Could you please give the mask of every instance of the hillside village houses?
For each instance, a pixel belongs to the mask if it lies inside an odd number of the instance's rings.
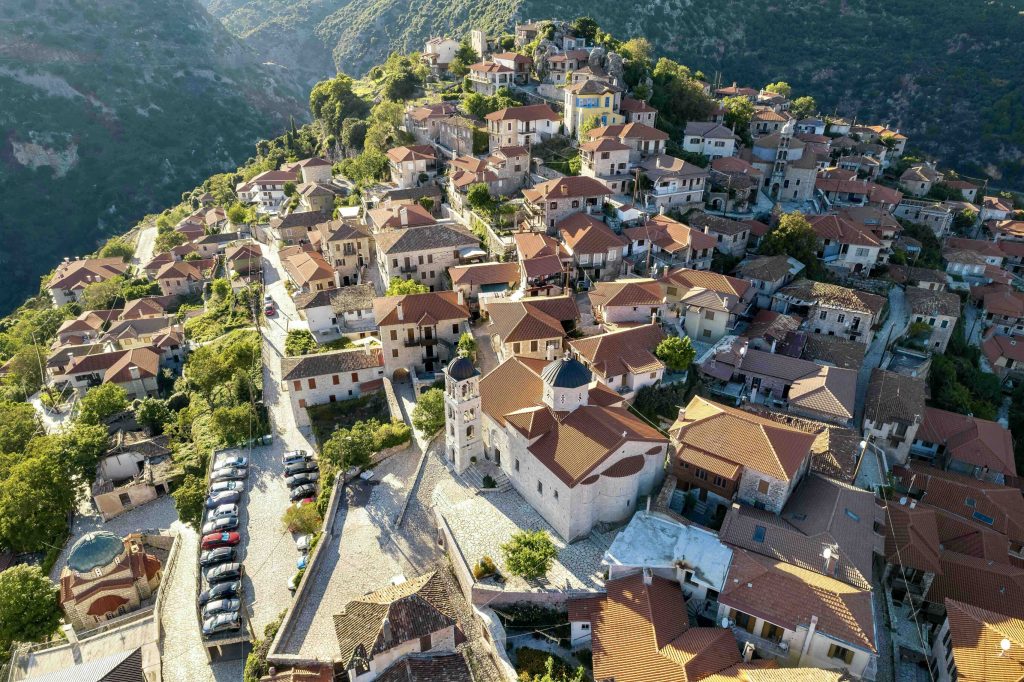
[[[524,101],[476,118],[456,99],[420,98],[405,105],[401,143],[385,151],[388,166],[378,185],[357,187],[335,176],[340,149],[264,171],[235,187],[237,199],[263,215],[253,226],[234,225],[211,195],[172,229],[186,240],[138,264],[95,257],[61,263],[44,287],[57,307],[84,300],[89,286],[124,276],[149,281],[161,294],[84,311],[61,323],[41,367],[47,387],[80,396],[93,386],[116,383],[133,399],[162,396],[196,342],[188,323],[228,277],[235,291],[259,284],[256,321],[266,335],[311,334],[314,353],[277,357],[279,405],[307,432],[321,409],[379,393],[398,419],[429,390],[442,391],[445,420],[436,453],[448,463],[417,479],[434,506],[426,518],[388,528],[399,543],[412,525],[451,559],[453,591],[436,575],[387,577],[331,618],[343,663],[351,679],[377,679],[435,657],[446,667],[467,632],[447,598],[468,599],[482,623],[519,601],[566,608],[572,648],[592,647],[594,679],[797,680],[881,679],[883,667],[907,680],[926,666],[945,682],[1004,664],[980,649],[1004,634],[1017,661],[1020,639],[1006,623],[1024,611],[1022,501],[1012,432],[1002,422],[950,411],[929,375],[962,343],[980,344],[981,359],[956,358],[996,377],[1007,393],[1024,379],[1024,295],[1019,290],[1024,227],[1013,201],[927,161],[910,161],[907,136],[889,125],[868,125],[815,112],[797,119],[790,98],[763,88],[695,82],[714,102],[709,119],[669,127],[647,92],[630,91],[617,60],[561,22],[518,24],[513,46],[480,30],[471,39],[482,61],[468,66],[465,91]],[[112,469],[93,489],[105,517],[122,514],[175,486],[180,471],[160,468],[167,454],[159,443],[114,450],[157,476],[123,500]],[[549,532],[558,554],[548,574],[528,581],[512,573],[499,548],[518,529]],[[819,263],[759,250],[787,212],[805,216]],[[457,95],[459,81],[449,73],[461,36],[428,40],[421,56],[434,79]],[[730,129],[721,100],[738,95],[756,104],[750,127]],[[687,338],[695,356],[690,368],[670,368],[676,338]],[[455,489],[471,493],[469,521],[444,509]],[[388,294],[396,279],[419,283],[426,293]],[[103,542],[116,571],[122,546]],[[292,609],[322,608],[304,592]],[[373,524],[378,491],[363,503]],[[464,333],[475,340],[475,351],[459,350]],[[71,609],[90,597],[71,589]],[[375,486],[403,483],[391,472]],[[477,202],[484,184],[491,204]]]

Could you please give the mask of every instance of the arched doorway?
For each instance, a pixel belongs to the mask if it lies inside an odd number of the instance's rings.
[[[770,198],[777,199],[779,196],[780,188],[780,184],[777,182],[772,185],[770,193]]]
[[[393,382],[404,382],[409,380],[410,374],[408,369],[404,367],[399,367],[393,372],[392,379]]]

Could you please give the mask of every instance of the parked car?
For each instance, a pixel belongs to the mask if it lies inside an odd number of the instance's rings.
[[[199,594],[198,600],[200,605],[204,605],[215,600],[237,597],[240,593],[241,584],[238,580],[231,582],[223,582],[213,585],[208,589]]]
[[[223,546],[214,549],[203,551],[200,556],[199,561],[200,566],[205,567],[228,562],[233,561],[235,556],[235,548],[231,546]]]
[[[264,312],[267,317],[272,316],[276,313],[275,307],[273,303],[267,303],[264,308]]]
[[[211,483],[210,490],[211,494],[214,493],[229,491],[236,491],[240,492],[244,490],[244,482],[239,480],[222,480]]]
[[[320,476],[319,472],[314,471],[310,472],[303,472],[288,476],[285,480],[287,487],[292,488],[302,485],[316,482]]]
[[[231,490],[226,490],[213,493],[206,499],[206,509],[214,509],[222,505],[229,504],[233,504],[239,502],[241,496],[239,491]]]
[[[296,539],[296,547],[299,551],[304,553],[308,551],[309,549],[312,538],[312,536],[308,534],[305,534]]]
[[[238,517],[223,517],[211,520],[202,526],[202,534],[205,535],[218,532],[236,530],[239,524]]]
[[[286,451],[282,457],[283,464],[287,465],[299,461],[312,461],[313,457],[304,450],[298,449],[296,450]]]
[[[273,302],[273,298],[269,293],[265,295],[263,299],[265,303],[271,303]]]
[[[207,582],[212,585],[219,582],[240,580],[242,570],[242,563],[233,562],[231,563],[221,564],[213,567],[208,570],[205,575]]]
[[[303,554],[297,561],[296,564],[297,569],[301,570],[307,568],[308,559],[308,555]]]
[[[215,462],[214,470],[218,470],[226,468],[243,468],[248,465],[248,461],[246,457],[242,456],[230,456],[232,457],[222,458]]]
[[[289,497],[292,502],[306,498],[313,498],[316,494],[316,484],[304,484],[292,489],[289,496]]]
[[[248,468],[226,468],[215,470],[211,475],[211,481],[217,481],[240,480],[247,478],[248,472]]]
[[[232,613],[223,613],[204,620],[202,627],[202,632],[204,636],[209,636],[221,632],[238,630],[241,626],[240,616],[238,612]]]
[[[203,619],[222,613],[235,613],[239,611],[240,605],[240,600],[236,598],[227,598],[209,602],[203,609]]]
[[[218,506],[210,512],[208,518],[213,519],[232,516],[237,517],[239,514],[239,509],[237,504],[223,504]]]
[[[221,547],[237,545],[240,541],[240,534],[237,532],[222,532],[218,533],[211,533],[203,536],[201,542],[201,549],[205,550],[214,549]]]
[[[318,471],[318,465],[315,461],[299,460],[285,466],[284,471],[285,476],[290,476],[299,473],[303,473],[313,471]]]

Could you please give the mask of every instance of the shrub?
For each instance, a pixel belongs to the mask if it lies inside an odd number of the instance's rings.
[[[544,577],[558,553],[557,549],[548,532],[542,529],[534,531],[520,531],[512,535],[509,541],[501,545],[506,567],[514,575],[529,579]]]
[[[432,436],[438,432],[444,427],[445,421],[444,396],[442,389],[432,388],[419,396],[412,413],[412,421],[415,428],[428,436]]]
[[[473,574],[475,578],[479,580],[497,573],[497,566],[490,556],[485,555],[480,560],[473,568]]]
[[[288,356],[299,356],[317,352],[319,349],[318,345],[314,337],[310,331],[303,329],[293,329],[288,332],[285,341],[285,354]]]
[[[482,480],[483,487],[487,489],[492,489],[496,487],[496,482],[494,478],[489,475],[485,475]]]
[[[294,533],[310,534],[319,530],[322,524],[322,517],[316,506],[312,504],[300,505],[302,506],[291,505],[287,507],[282,517],[282,522],[287,531]]]

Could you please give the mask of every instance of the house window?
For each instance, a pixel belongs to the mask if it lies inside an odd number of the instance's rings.
[[[315,389],[316,387],[316,383],[315,378],[309,378],[307,382],[310,389]]]
[[[305,409],[306,407],[306,403],[305,399],[300,399],[299,401],[299,405],[300,409]]]
[[[758,481],[757,489],[759,493],[764,494],[768,494],[770,487],[768,481],[762,479]]]
[[[459,330],[459,325],[457,324],[453,324],[452,327],[452,333],[456,335],[458,334]]]
[[[704,314],[704,319],[709,320],[713,320],[715,319],[715,315],[714,311],[710,310],[706,310]]]
[[[702,336],[708,338],[711,336],[711,330],[707,329],[706,329],[702,331]]]
[[[521,349],[521,346],[519,342],[514,342],[513,345],[513,353],[515,354],[519,354]]]
[[[353,383],[357,383],[359,381],[358,374],[357,372],[353,372],[352,374],[351,372],[351,380]]]
[[[542,481],[538,480],[537,483],[537,490],[538,494],[543,495],[543,485]]]
[[[556,500],[558,499],[559,495],[558,491],[557,489],[553,489],[553,495]]]
[[[578,208],[579,206],[579,201],[577,200],[573,200],[571,203],[571,207],[574,208]]]
[[[520,470],[520,463],[518,459],[516,459],[515,462],[514,467],[517,472]]]
[[[752,538],[754,542],[763,543],[766,533],[766,527],[761,525],[756,525]]]
[[[837,322],[841,324],[845,322],[845,315],[840,313],[837,317]]]
[[[743,612],[732,609],[730,612],[730,616],[737,626],[743,629],[749,633],[752,633],[757,619]]]
[[[549,207],[552,211],[553,210],[557,209],[557,202],[550,202]]]
[[[698,467],[694,467],[694,474],[695,478],[706,481],[708,477],[708,472]]]
[[[398,349],[392,349],[392,356],[393,358],[397,358],[399,357],[399,353]]]
[[[713,480],[713,484],[717,487],[721,488],[725,486],[725,480],[723,477],[716,475]],[[653,379],[653,374],[652,377]]]
[[[771,623],[765,622],[761,634],[762,638],[775,642],[780,642],[785,631],[780,627]]]
[[[393,341],[397,341],[398,337],[398,333],[396,329],[392,329],[390,332],[391,340]]]
[[[828,657],[834,659],[841,660],[848,664],[852,663],[854,652],[839,645],[834,644],[829,646]]]
[[[819,315],[819,319],[822,320],[826,320],[827,318],[827,312],[825,311],[821,311]]]
[[[332,378],[332,384],[337,386],[340,382],[340,377],[337,375],[333,375]]]
[[[293,389],[298,392],[302,390],[301,384],[301,380],[294,380],[293,383]]]

